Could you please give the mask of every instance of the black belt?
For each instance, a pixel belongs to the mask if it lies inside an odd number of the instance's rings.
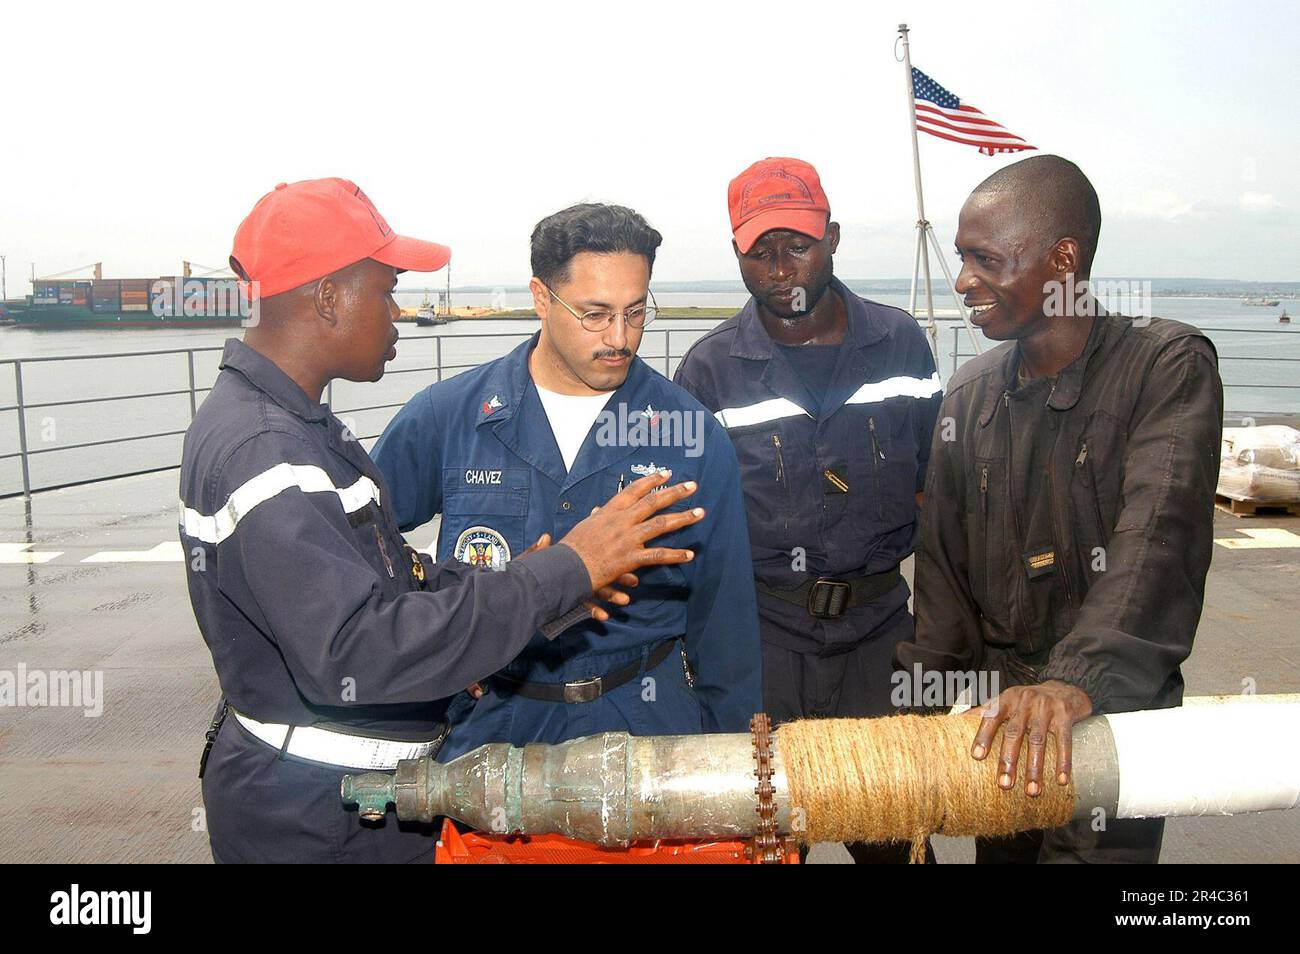
[[[504,682],[509,688],[509,692],[537,700],[573,704],[593,701],[602,695],[626,683],[643,671],[642,660],[637,660],[611,673],[574,682],[558,683],[524,681],[499,673],[490,678]],[[669,656],[679,639],[675,637],[663,642],[652,651],[644,662],[644,669],[648,671],[661,663]],[[683,650],[683,665],[686,665]]]
[[[756,586],[760,591],[805,608],[816,619],[833,619],[842,616],[850,607],[862,605],[894,589],[902,579],[900,569],[897,565],[889,570],[873,574],[860,574],[846,578],[836,577],[825,577],[809,581],[794,589],[777,589],[759,581]]]

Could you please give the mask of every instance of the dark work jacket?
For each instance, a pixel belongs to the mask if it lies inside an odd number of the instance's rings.
[[[232,707],[260,721],[298,725],[345,722],[364,734],[392,736],[405,731],[426,739],[444,716],[448,698],[512,660],[543,624],[564,616],[590,594],[590,578],[579,556],[567,546],[554,546],[493,573],[450,560],[438,564],[416,555],[424,584],[397,528],[382,473],[329,409],[314,402],[274,362],[235,339],[227,342],[220,374],[186,434],[180,481],[180,533],[186,556],[189,593],[200,630],[211,651],[221,686]]]
[[[923,488],[935,418],[943,392],[923,330],[908,312],[863,299],[834,279],[831,288],[846,303],[847,325],[837,366],[820,405],[760,322],[753,298],[740,312],[693,343],[674,379],[710,410],[726,428],[741,465],[755,578],[772,588],[791,589],[817,577],[889,571],[913,552],[918,514],[915,494]],[[834,655],[907,622],[908,587],[902,581],[892,590],[834,620],[817,620],[804,609],[759,591],[763,640],[798,652]]]
[[[1000,670],[1003,686],[1059,679],[1085,690],[1099,713],[1178,705],[1183,684],[1179,666],[1189,655],[1202,609],[1205,579],[1210,562],[1222,419],[1222,389],[1214,346],[1197,329],[1175,321],[1101,316],[1079,358],[1060,373],[1047,398],[1047,425],[1037,431],[1012,433],[1009,393],[1017,389],[1019,346],[1009,342],[964,364],[950,380],[935,433],[917,553],[915,579],[916,641],[898,648],[900,665],[943,671]],[[1029,515],[1044,503],[1054,560],[1051,572],[1030,577],[1022,532]],[[1024,442],[1047,442],[1048,470],[1020,486],[1012,478],[1011,457],[1022,453]]]

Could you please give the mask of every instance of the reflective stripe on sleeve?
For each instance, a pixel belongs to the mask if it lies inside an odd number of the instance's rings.
[[[379,503],[379,488],[369,477],[363,476],[350,486],[337,488],[323,469],[315,466],[280,463],[245,482],[230,495],[225,505],[213,515],[204,515],[180,502],[180,523],[183,534],[211,544],[219,544],[233,534],[239,521],[256,507],[286,490],[295,487],[306,493],[330,492],[337,495],[346,513],[353,513],[372,501]]]

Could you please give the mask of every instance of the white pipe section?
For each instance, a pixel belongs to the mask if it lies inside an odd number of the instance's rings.
[[[1112,734],[1119,768],[1118,818],[1215,815],[1300,807],[1300,696],[1284,700],[1277,697],[1251,697],[1188,699],[1190,705],[1169,709],[1105,715]]]

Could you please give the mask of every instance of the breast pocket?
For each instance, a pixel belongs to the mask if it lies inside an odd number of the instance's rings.
[[[449,468],[444,471],[443,509],[438,548],[438,559],[453,558],[470,565],[488,569],[500,569],[526,548],[525,533],[530,498],[529,473],[526,469],[503,469]]]
[[[1124,456],[1123,450],[1127,437],[1124,423],[1102,411],[1090,416],[1079,441],[1075,459],[1072,501],[1078,525],[1093,528],[1099,545],[1104,545],[1116,530],[1123,507]],[[1137,514],[1135,524],[1122,529],[1138,529],[1142,527],[1141,516]]]
[[[867,462],[866,470],[873,496],[866,506],[869,532],[879,534],[898,529],[914,522],[917,516],[918,445],[913,423],[914,403],[911,398],[899,398],[865,406],[865,418],[858,427]]]
[[[750,535],[759,545],[784,546],[784,533],[788,530],[791,504],[790,493],[791,467],[796,461],[779,421],[729,431],[741,470],[742,484],[750,517]],[[782,535],[772,540],[775,531]]]
[[[674,565],[654,565],[643,567],[635,572],[640,582],[632,593],[634,612],[637,622],[650,625],[657,619],[651,610],[670,600],[685,600],[689,594],[688,580],[682,569]],[[720,555],[711,550],[708,534],[697,524],[650,539],[646,543],[646,547],[695,548],[700,558],[721,559]],[[599,493],[603,501],[611,498],[632,482],[641,478],[644,474],[630,470],[621,473],[622,487],[610,469],[599,480]],[[666,487],[689,480],[699,481],[701,477],[691,465],[683,466],[679,462],[672,467],[673,475]],[[661,514],[681,513],[697,505],[688,497],[671,504],[657,512]],[[655,489],[651,495],[664,491]],[[616,611],[616,617],[623,611]]]

